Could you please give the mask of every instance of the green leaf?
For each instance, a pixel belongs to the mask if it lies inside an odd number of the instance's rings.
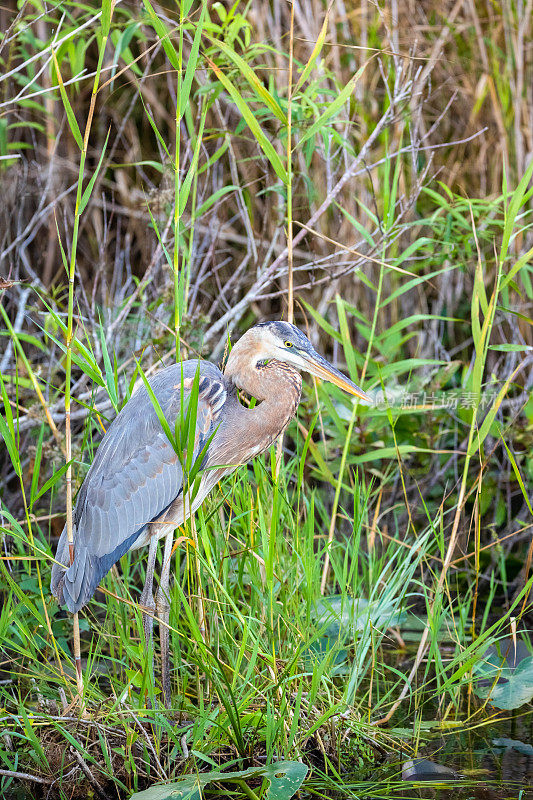
[[[502,344],[490,345],[489,349],[496,351],[503,352],[521,352],[531,350],[533,350],[533,346],[529,345],[525,345],[508,343],[504,343]]]
[[[530,512],[533,517],[533,509],[528,496],[524,483],[523,479],[513,454],[509,448],[503,437],[502,438],[502,442],[507,452],[508,456],[510,460],[516,477],[523,495],[525,501]]]
[[[159,402],[141,366],[137,359],[135,359],[136,364],[149,397],[158,418],[165,434],[171,445],[176,452],[176,442],[171,430],[168,422],[163,412]]]
[[[295,95],[309,76],[316,62],[321,51],[326,37],[329,18],[329,7],[326,11],[325,18],[320,32],[309,59],[299,79],[293,92],[293,96]]]
[[[99,330],[99,335],[104,363],[105,371],[105,377],[108,393],[116,411],[118,412],[118,395],[114,369],[112,365],[107,346],[101,320],[100,319]]]
[[[258,123],[256,116],[249,107],[244,99],[235,86],[216,64],[207,58],[209,65],[236,105],[241,113],[246,123],[257,140],[260,146],[279,178],[287,185],[288,179],[287,172],[280,157]]]
[[[78,213],[81,215],[86,207],[91,195],[102,164],[106,149],[110,133],[110,129],[109,129],[106,137],[97,167],[90,179],[89,182],[84,191],[79,206]]]
[[[340,204],[335,201],[334,204],[341,212],[367,243],[371,248],[375,248],[375,243],[371,235],[361,223],[354,217],[344,208]]]
[[[483,442],[489,432],[498,410],[509,388],[509,386],[514,376],[521,366],[520,363],[505,382],[494,401],[492,406],[483,421],[477,434],[473,439],[467,454],[471,457],[480,449]]]
[[[270,785],[265,795],[266,800],[290,800],[301,786],[307,774],[308,768],[305,764],[299,762],[287,761],[272,764],[264,768],[264,776],[270,781]]]
[[[173,160],[171,156],[164,138],[157,127],[156,123],[152,116],[149,112],[145,104],[141,93],[139,96],[144,108],[145,113],[148,120],[155,134],[157,139],[165,152],[169,160]]]
[[[174,69],[179,70],[179,55],[169,38],[170,34],[165,25],[159,18],[156,13],[149,0],[143,0],[143,4],[148,12],[152,25],[160,40],[167,56]]]
[[[340,637],[353,636],[354,632],[363,632],[369,623],[377,629],[385,629],[399,626],[405,618],[406,612],[398,609],[397,599],[384,597],[369,600],[361,597],[347,597],[343,595],[332,595],[320,600],[317,604],[315,612],[315,620],[322,634],[332,639],[336,639]]]
[[[199,129],[196,138],[196,144],[192,160],[185,178],[179,190],[178,208],[180,217],[183,213],[189,196],[193,178],[196,172],[201,145],[204,127],[207,113],[207,105],[203,106]]]
[[[298,146],[300,146],[306,141],[316,135],[332,117],[338,113],[353,92],[357,82],[364,72],[369,61],[361,66],[322,115],[311,125],[299,139]]]
[[[189,100],[192,83],[198,61],[198,57],[201,38],[204,27],[204,23],[206,14],[206,2],[204,0],[200,16],[196,28],[195,34],[188,61],[187,66],[180,93],[180,119],[182,118]]]
[[[0,415],[0,437],[4,440],[10,457],[13,468],[19,478],[21,475],[21,466],[17,446],[3,417]]]
[[[394,460],[399,456],[406,456],[415,453],[426,453],[430,454],[434,452],[431,448],[422,448],[412,445],[398,445],[398,447],[379,447],[374,450],[355,457],[351,459],[351,463],[356,464],[366,463],[383,459],[390,459]]]
[[[326,334],[332,338],[336,339],[337,341],[341,342],[341,336],[326,319],[322,316],[308,303],[302,299],[301,301],[306,309],[311,315]]]
[[[74,462],[74,458],[68,463],[62,465],[46,482],[38,492],[33,499],[33,504],[52,487],[59,481],[70,465],[71,466]]]
[[[508,253],[508,249],[518,213],[523,202],[526,191],[533,174],[533,159],[527,168],[518,185],[512,195],[510,203],[505,209],[505,216],[504,229],[500,254],[500,262],[502,265]],[[512,269],[510,275],[514,275],[516,270]],[[505,168],[504,170],[504,181],[506,182]],[[503,193],[505,197],[506,192],[504,187]]]
[[[224,42],[220,40],[208,36],[215,46],[221,50],[236,65],[243,76],[256,94],[268,107],[276,117],[279,120],[285,125],[287,124],[287,118],[276,99],[273,96],[266,88],[246,61]]]
[[[478,686],[475,691],[477,695],[484,699],[488,699],[492,705],[505,710],[514,710],[529,702],[533,699],[533,657],[522,659],[515,669],[507,668],[505,672],[505,682],[498,682],[492,687]]]
[[[238,187],[234,185],[230,184],[222,187],[219,189],[212,195],[197,209],[195,213],[195,217],[200,217],[210,209],[221,197],[230,192],[237,191]]]
[[[219,160],[229,147],[229,138],[226,138],[223,143],[209,158],[198,170],[198,175],[199,175],[206,171],[218,160]]]
[[[228,772],[217,770],[185,776],[178,781],[164,785],[153,786],[141,792],[134,793],[129,800],[200,800],[203,787],[214,781],[219,782],[231,782],[241,784],[245,778],[266,778],[270,783],[269,787],[263,797],[267,800],[290,800],[301,786],[307,774],[308,769],[306,765],[299,762],[287,761],[281,761],[265,767],[253,767],[242,771]]]
[[[39,432],[39,437],[37,442],[34,463],[32,473],[32,477],[30,491],[30,508],[33,504],[36,496],[40,472],[40,469],[42,457],[42,448],[44,432],[44,423],[42,423]]]
[[[350,336],[349,328],[346,316],[345,303],[337,293],[336,298],[337,311],[340,331],[342,339],[343,348],[350,376],[353,381],[357,383],[358,375],[354,350]]]
[[[65,90],[60,70],[55,51],[52,49],[52,55],[57,75],[60,92],[63,103],[66,113],[69,126],[73,136],[80,150],[83,150],[83,138],[73,110]]]
[[[112,9],[112,4],[111,0],[102,0],[102,15],[101,20],[102,34],[106,37],[109,33],[111,21]]]
[[[141,23],[137,21],[130,24],[122,31],[118,37],[112,34],[112,40],[115,44],[115,50],[111,75],[110,91],[112,91],[114,86],[114,79],[119,60],[122,56],[123,61],[129,66],[136,75],[142,75],[142,71],[137,64],[129,47],[129,45],[134,35],[138,32],[141,27]]]
[[[91,353],[78,339],[73,338],[71,343],[72,347],[72,361],[89,377],[98,385],[105,388],[106,384],[100,369]],[[66,354],[67,349],[64,343],[49,332],[48,331],[47,336],[52,341]],[[58,325],[62,330],[67,330],[62,321],[51,308],[47,306],[51,314]],[[36,322],[37,326],[44,330],[43,326]]]

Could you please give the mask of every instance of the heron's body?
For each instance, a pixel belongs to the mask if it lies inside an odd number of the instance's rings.
[[[141,385],[110,426],[100,445],[80,491],[74,515],[75,560],[67,570],[54,563],[52,574],[52,591],[73,613],[85,605],[106,573],[127,552],[147,545],[152,537],[165,535],[169,525],[180,526],[189,512],[183,493],[183,473],[179,458],[162,428],[155,409],[145,386]],[[296,411],[301,392],[301,375],[289,365],[272,360],[257,369],[258,382],[254,383],[253,394],[260,403],[251,410],[240,403],[236,384],[232,380],[231,361],[229,378],[210,362],[191,360],[162,369],[150,380],[150,384],[172,430],[180,411],[182,374],[184,400],[188,396],[196,371],[200,369],[195,456],[200,453],[209,437],[213,435],[203,466],[200,488],[194,499],[192,511],[196,510],[221,477],[269,447],[286,426]],[[70,564],[66,527],[60,539],[56,559],[64,565]],[[236,360],[238,382],[246,392],[246,377]],[[253,442],[243,455],[244,442]]]
[[[168,575],[173,530],[197,509],[220,478],[268,448],[284,430],[295,413],[300,400],[302,381],[298,369],[305,369],[335,382],[352,393],[367,399],[365,394],[315,352],[307,338],[295,327],[284,322],[262,323],[249,330],[232,349],[224,374],[210,362],[191,360],[161,369],[149,382],[172,431],[179,416],[182,399],[187,404],[197,369],[199,378],[193,463],[208,443],[203,459],[200,486],[189,510],[180,460],[165,433],[144,383],[132,396],[106,432],[80,490],[74,515],[74,556],[71,560],[66,530],[61,535],[52,572],[51,588],[60,603],[75,613],[88,602],[103,577],[126,552],[146,545],[150,547],[146,584],[142,599],[144,607],[154,608],[152,593],[153,572],[158,537],[166,536],[165,552],[159,598],[163,612],[168,614]],[[246,408],[238,399],[239,388],[257,399],[256,407]],[[169,698],[169,679],[165,688],[165,698]]]

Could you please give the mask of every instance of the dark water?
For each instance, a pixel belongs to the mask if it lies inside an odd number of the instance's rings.
[[[392,762],[382,764],[381,770],[375,770],[371,778],[377,783],[368,794],[358,793],[358,797],[373,798],[421,798],[445,800],[533,800],[533,710],[472,729],[457,729],[422,744],[415,755],[429,760],[438,766],[456,773],[456,780],[451,780],[451,775],[443,774],[442,781],[429,780],[429,775],[425,776],[423,763],[418,774],[423,779],[415,782],[402,780],[402,773],[414,755],[407,753],[399,761],[397,755]],[[386,778],[382,772],[389,772]]]

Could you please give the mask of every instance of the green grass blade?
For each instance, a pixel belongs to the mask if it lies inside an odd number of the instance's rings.
[[[259,124],[255,115],[235,86],[216,64],[212,60],[207,58],[209,65],[236,105],[274,170],[283,183],[287,185],[288,179],[288,175],[281,159]]]

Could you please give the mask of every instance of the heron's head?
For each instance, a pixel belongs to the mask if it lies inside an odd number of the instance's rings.
[[[239,357],[235,351],[246,347],[246,357],[253,362],[253,366],[272,359],[289,364],[299,370],[308,372],[315,376],[333,383],[349,393],[367,402],[371,402],[371,398],[360,388],[316,351],[310,341],[296,326],[284,321],[272,321],[258,324],[249,330],[233,349],[226,371],[230,368],[231,356]]]

